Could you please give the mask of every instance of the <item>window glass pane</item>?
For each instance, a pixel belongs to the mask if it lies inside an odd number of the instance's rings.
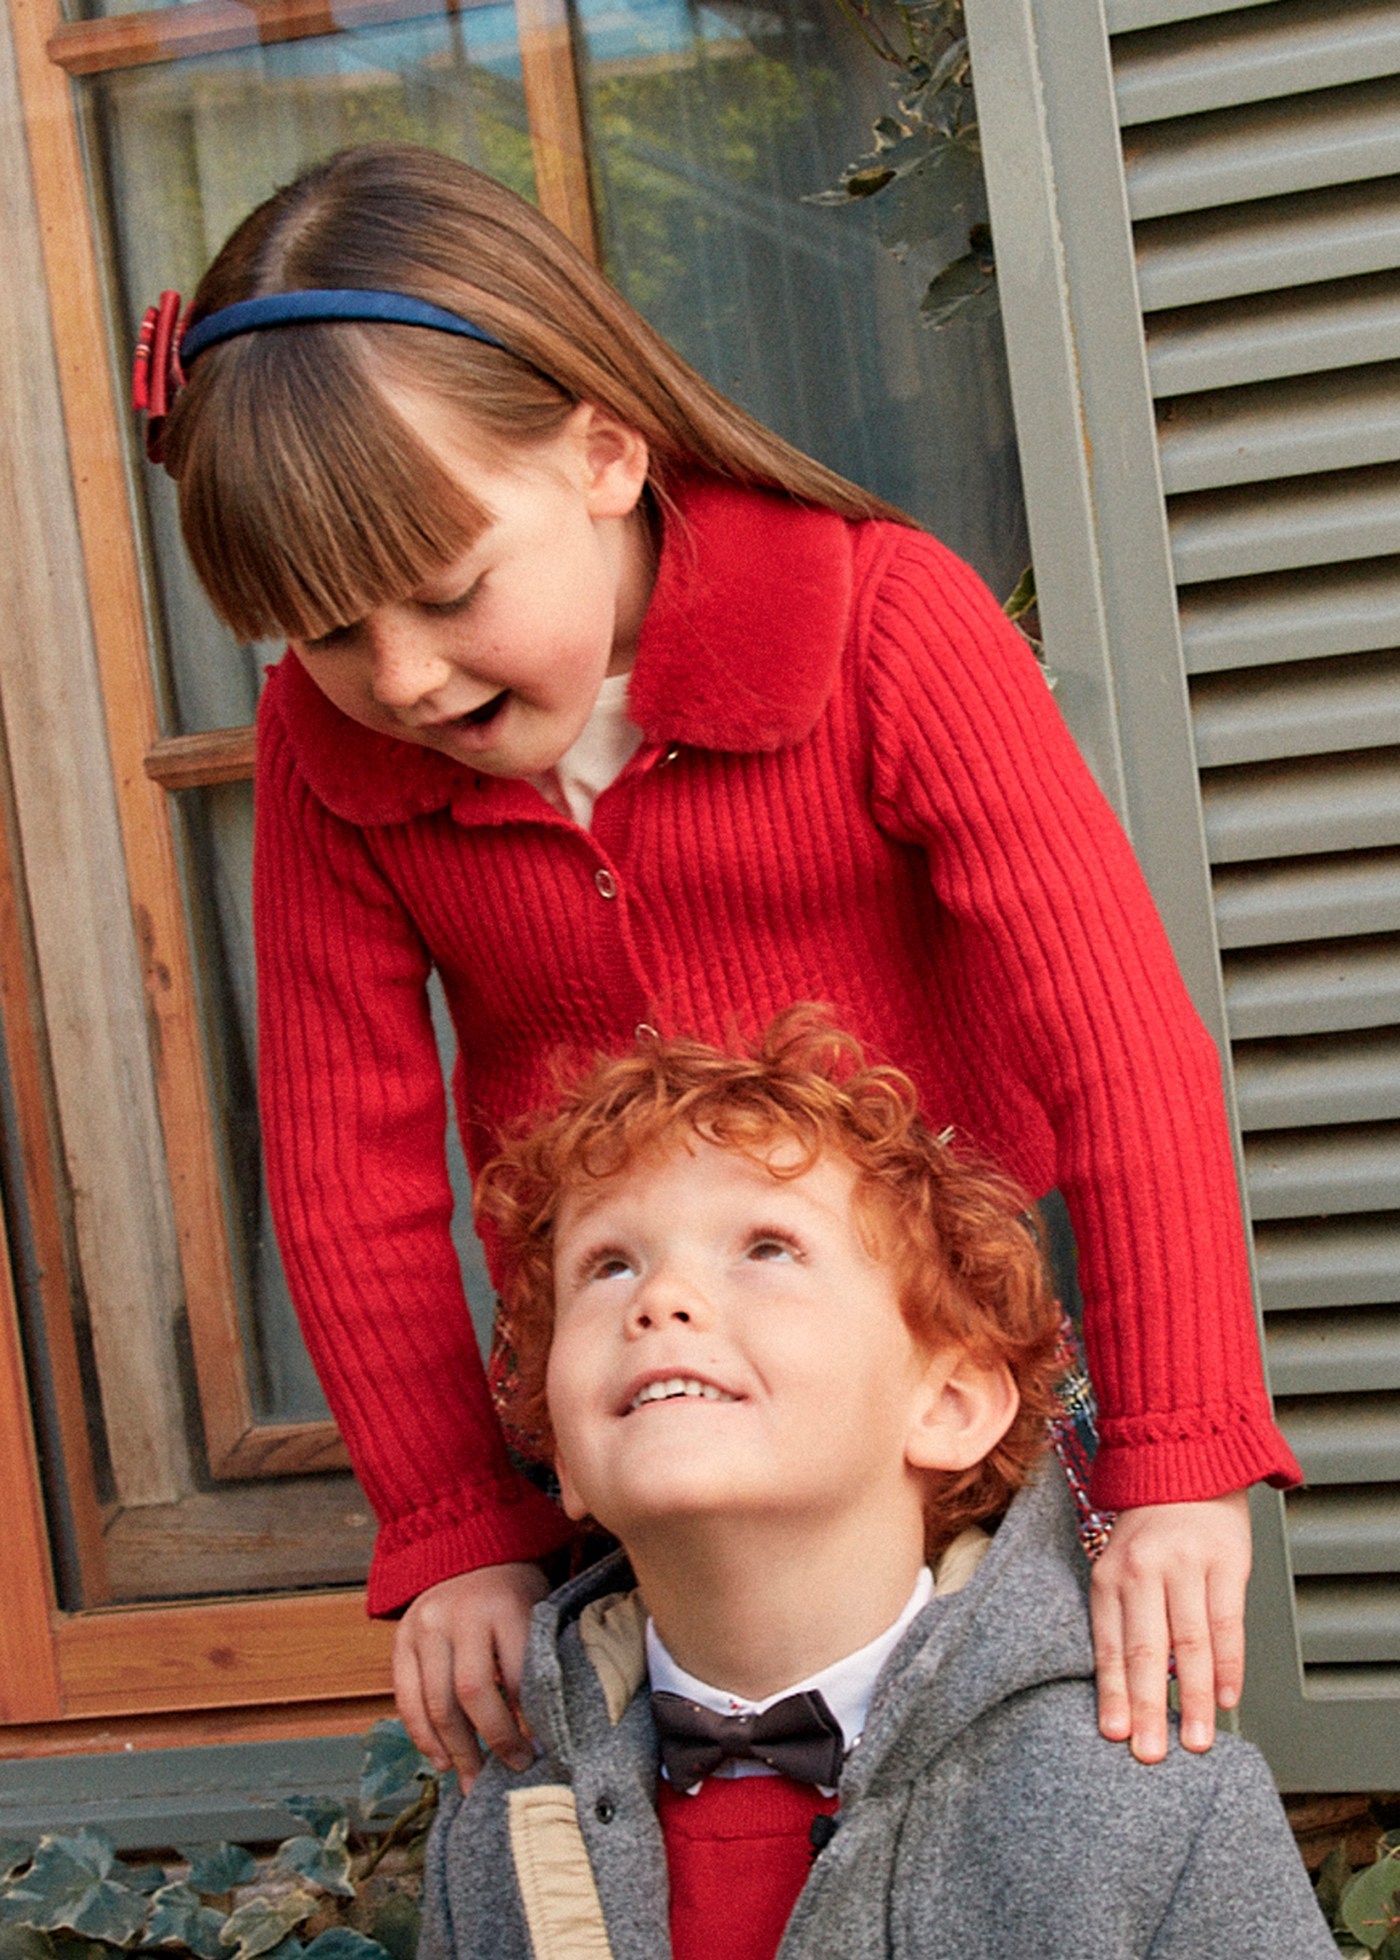
[[[711,380],[801,448],[910,511],[976,565],[1004,597],[1028,559],[999,321],[926,328],[917,317],[931,252],[902,265],[877,241],[870,207],[826,208],[802,200],[838,181],[842,165],[871,147],[870,123],[891,110],[890,69],[871,54],[833,0],[769,0],[762,5],[688,5],[685,0],[580,0],[590,141],[610,274],[650,321]],[[965,223],[949,218],[946,257],[966,251]]]

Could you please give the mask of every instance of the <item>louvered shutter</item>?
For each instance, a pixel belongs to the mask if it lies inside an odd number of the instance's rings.
[[[1029,513],[1049,649],[1067,714],[1130,827],[1198,1002],[1229,1050],[1272,1387],[1310,1489],[1259,1501],[1246,1723],[1288,1788],[1393,1787],[1400,1774],[1400,554],[1400,0],[967,0]]]

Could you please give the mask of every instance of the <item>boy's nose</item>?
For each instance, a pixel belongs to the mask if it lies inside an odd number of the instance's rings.
[[[648,1275],[634,1293],[629,1318],[632,1331],[638,1333],[675,1323],[700,1326],[709,1322],[710,1310],[704,1292],[689,1276],[673,1267],[661,1267]]]

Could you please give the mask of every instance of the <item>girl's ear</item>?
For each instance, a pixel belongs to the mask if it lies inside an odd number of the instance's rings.
[[[982,1364],[962,1350],[950,1348],[931,1355],[916,1390],[906,1442],[906,1462],[918,1469],[954,1471],[969,1468],[985,1459],[1006,1434],[1019,1409],[1019,1391],[1006,1363]]]
[[[580,446],[590,515],[597,518],[629,516],[637,505],[646,482],[650,459],[648,442],[637,430],[597,404],[583,402],[571,413],[571,430]]]

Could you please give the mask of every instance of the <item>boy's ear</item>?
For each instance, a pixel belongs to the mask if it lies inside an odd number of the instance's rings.
[[[650,459],[648,442],[637,430],[597,404],[585,402],[572,411],[571,422],[582,449],[590,515],[597,517],[627,517],[636,507],[646,482]]]
[[[906,1461],[916,1469],[959,1471],[981,1462],[1004,1437],[1019,1409],[1019,1391],[1006,1363],[982,1364],[960,1349],[947,1349],[930,1356],[916,1391],[906,1443]]]

